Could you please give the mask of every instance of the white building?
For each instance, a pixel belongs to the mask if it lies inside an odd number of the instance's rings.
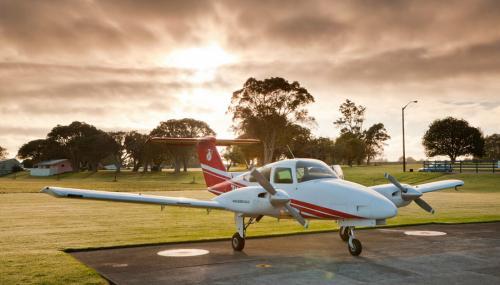
[[[54,160],[44,161],[34,165],[34,168],[31,168],[30,173],[31,176],[49,176],[73,171],[73,169],[71,165],[71,162],[67,159],[58,159]]]

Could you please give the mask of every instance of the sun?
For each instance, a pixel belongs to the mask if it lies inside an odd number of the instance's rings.
[[[202,71],[206,71],[215,69],[223,65],[231,64],[235,61],[235,57],[227,52],[219,45],[215,43],[213,43],[206,46],[176,50],[165,57],[164,64],[169,67]]]

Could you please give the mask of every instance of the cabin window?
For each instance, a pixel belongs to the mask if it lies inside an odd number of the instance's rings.
[[[277,167],[276,169],[275,167],[274,178],[274,182],[280,184],[289,184],[293,183],[292,175],[292,171],[291,168],[281,168]]]
[[[299,183],[312,180],[328,178],[337,178],[337,177],[331,168],[323,162],[314,160],[299,160],[296,165],[296,172],[297,180]]]

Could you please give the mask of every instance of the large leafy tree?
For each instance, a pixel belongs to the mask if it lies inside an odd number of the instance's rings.
[[[430,157],[441,155],[447,155],[453,163],[458,156],[472,155],[478,157],[483,155],[484,151],[484,139],[481,131],[477,128],[470,126],[468,122],[462,119],[458,119],[451,117],[446,117],[448,118],[435,120],[429,127],[423,138],[423,144],[425,148],[426,155]]]
[[[83,122],[76,121],[66,126],[62,125],[58,125],[51,130],[47,136],[47,141],[54,142],[63,150],[65,156],[71,160],[74,169],[77,171],[81,170],[82,166],[86,166],[93,171],[97,171],[98,163],[104,158],[112,154],[116,151],[116,144],[112,137],[104,131],[100,130],[93,126]]]
[[[6,158],[8,154],[6,148],[5,148],[1,146],[0,147],[0,159],[4,159]]]
[[[258,80],[254,78],[250,78],[244,83],[243,88],[235,91],[232,96],[231,103],[227,111],[233,115],[233,128],[238,134],[260,139],[262,143],[263,151],[262,163],[267,164],[276,158],[276,150],[285,146],[289,138],[289,130],[296,124],[313,122],[314,118],[310,117],[305,107],[308,104],[314,102],[314,97],[303,87],[296,81],[290,83],[283,78],[277,77],[274,77],[262,80]]]
[[[361,105],[357,105],[352,101],[346,98],[346,101],[340,105],[339,110],[342,116],[333,123],[340,129],[341,136],[338,140],[339,144],[336,154],[341,160],[348,161],[350,166],[355,160],[359,165],[364,158],[368,165],[372,159],[383,151],[384,142],[391,138],[390,137],[383,123],[376,123],[364,131],[363,126],[366,107]],[[345,155],[342,151],[346,151]],[[359,153],[352,153],[355,151]]]
[[[17,156],[22,159],[26,161],[31,165],[35,164],[42,161],[57,158],[69,158],[66,150],[60,145],[56,142],[52,140],[44,139],[37,139],[28,142],[22,145],[18,152]]]
[[[151,131],[150,136],[152,137],[156,136],[173,137],[184,137],[191,138],[215,135],[215,133],[206,122],[189,118],[179,119],[173,119],[166,121],[160,123],[156,128]],[[180,172],[181,162],[184,167],[184,171],[187,171],[187,167],[189,158],[194,156],[194,150],[192,147],[167,145],[161,146],[156,145],[150,147],[161,148],[167,151],[173,159],[176,173]]]
[[[485,140],[485,158],[491,159],[494,160],[500,160],[500,134],[493,134],[491,135],[486,137]]]

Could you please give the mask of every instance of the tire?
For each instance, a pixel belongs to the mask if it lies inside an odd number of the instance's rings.
[[[362,246],[360,241],[356,239],[353,239],[352,242],[353,247],[352,248],[348,242],[348,249],[350,254],[354,256],[359,256],[362,251]]]
[[[339,235],[341,239],[345,242],[347,242],[349,239],[349,229],[346,227],[341,227],[339,230]]]
[[[233,249],[233,250],[238,251],[242,251],[245,245],[245,239],[240,236],[239,233],[235,233],[232,237],[231,242]]]

